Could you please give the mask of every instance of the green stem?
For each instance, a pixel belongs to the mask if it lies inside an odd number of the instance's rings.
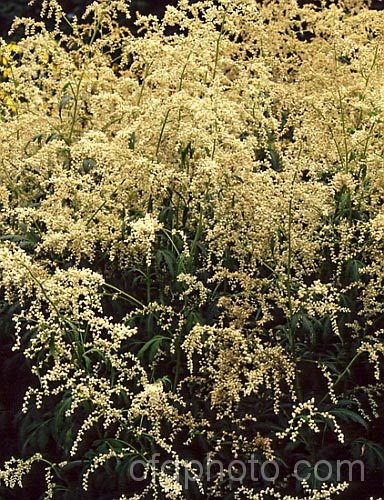
[[[109,200],[107,199],[105,199],[102,203],[91,215],[87,220],[86,222],[86,226],[88,226],[99,212],[106,204]],[[123,179],[114,190],[111,194],[110,197],[114,196],[118,191],[121,186],[125,181],[125,179]]]
[[[189,59],[191,55],[191,51],[188,55],[187,60],[183,67],[179,82],[178,89],[176,90],[181,91],[184,78],[187,66],[188,66]]]
[[[214,67],[212,77],[212,81],[215,79],[218,63],[220,52],[220,43],[224,33],[224,28],[226,16],[226,14],[224,13],[221,24],[220,31],[216,44],[215,56]]]
[[[76,85],[76,89],[74,90],[71,84],[70,85],[74,98],[75,103],[74,104],[74,110],[72,116],[69,134],[68,133],[67,143],[69,146],[72,142],[72,139],[74,131],[75,123],[76,123],[79,105],[80,91],[81,85],[85,72],[85,70],[83,70],[78,81]]]
[[[68,138],[66,142],[70,145],[72,143],[72,139],[74,131],[75,124],[77,119],[79,105],[80,91],[81,86],[84,76],[86,69],[84,68],[76,85],[75,92],[73,89],[72,85],[70,85],[75,100],[74,109],[71,122]],[[89,48],[88,54],[90,58],[90,51],[93,44],[100,29],[103,17],[102,14],[97,22],[95,26],[90,40],[88,44],[88,50]]]
[[[177,339],[175,344],[176,360],[175,372],[172,391],[175,392],[179,381],[181,368],[181,360],[182,362],[181,355],[181,349],[179,343],[179,339]]]
[[[360,350],[359,352],[355,354],[355,355],[351,360],[343,371],[338,377],[332,386],[332,389],[334,389],[342,379],[344,376],[346,374],[357,359],[362,353]],[[324,402],[329,395],[329,390],[325,395],[320,402],[320,404]]]
[[[60,319],[65,323],[66,321],[65,317],[61,314],[56,305],[48,296],[43,286],[40,281],[36,278],[28,266],[21,261],[17,260],[16,260],[20,265],[26,269],[28,273],[31,277],[34,282],[40,289],[44,297],[49,304],[51,304],[55,312]]]
[[[337,90],[338,97],[341,116],[341,120],[343,136],[344,150],[344,158],[345,166],[344,164],[345,171],[348,171],[349,163],[349,151],[347,137],[346,125],[345,118],[345,110],[343,100],[341,94],[340,89]]]
[[[292,354],[295,350],[295,340],[293,331],[292,326],[293,310],[292,297],[292,215],[293,193],[291,192],[288,209],[288,248],[287,271],[287,292],[288,296],[289,318],[289,341]],[[297,170],[295,173],[292,182],[291,190],[292,190],[297,176]]]
[[[131,295],[120,289],[108,283],[104,283],[105,286],[115,291],[120,294],[127,299],[128,299],[143,308],[145,307],[144,304],[137,299]]]
[[[137,106],[140,106],[141,101],[147,78],[149,74],[149,71],[153,63],[153,62],[149,63],[145,63],[145,67],[143,79],[141,87],[139,93],[137,102]]]
[[[167,238],[170,242],[172,246],[176,253],[177,253],[178,257],[180,257],[180,252],[174,242],[169,231],[165,228],[161,228],[161,230],[163,233]]]
[[[162,140],[166,124],[167,123],[169,114],[171,110],[169,109],[168,109],[164,118],[161,129],[159,137],[157,144],[156,153],[156,158],[157,158],[159,153]]]

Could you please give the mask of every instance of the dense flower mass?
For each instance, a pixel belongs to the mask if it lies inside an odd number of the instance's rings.
[[[28,472],[43,479],[46,499],[178,498],[328,499],[347,489],[356,478],[313,473],[318,461],[357,460],[364,464],[366,477],[373,485],[384,466],[383,402],[384,318],[384,42],[384,17],[358,0],[301,5],[295,0],[180,0],[177,7],[168,7],[162,20],[152,16],[137,16],[138,36],[132,34],[124,21],[132,15],[128,1],[95,0],[80,18],[66,16],[57,0],[42,1],[42,22],[17,18],[12,29],[21,36],[11,45],[0,39],[0,277],[2,341],[11,340],[14,352],[22,352],[31,376],[18,417],[21,447],[1,465],[0,484],[6,498],[28,498]],[[280,473],[273,481],[215,473],[197,478],[190,461],[216,460],[227,466],[234,460],[248,462],[253,457],[279,464]],[[304,482],[294,476],[296,461],[309,462]],[[146,478],[137,482],[131,468],[140,459]]]

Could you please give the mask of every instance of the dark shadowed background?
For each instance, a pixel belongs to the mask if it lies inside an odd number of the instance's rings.
[[[17,16],[21,17],[24,16],[39,18],[41,0],[37,0],[33,6],[28,6],[28,0],[0,0],[0,36],[6,36],[13,19]],[[167,4],[176,4],[178,0],[132,0],[132,10],[144,13],[150,13],[161,16]],[[92,0],[61,0],[61,4],[68,13],[80,14],[84,9]],[[372,5],[373,9],[382,10],[384,7],[384,0],[373,0]],[[316,3],[316,0],[301,0],[301,3]]]
[[[15,16],[22,17],[26,16],[38,19],[41,5],[41,0],[37,0],[33,6],[28,6],[28,0],[0,0],[0,36],[5,37]],[[160,16],[162,15],[167,4],[176,4],[178,0],[132,0],[131,4],[132,8],[132,11],[139,11],[144,14],[150,13]],[[92,0],[61,0],[60,2],[64,9],[67,13],[80,14],[88,4],[92,3]]]

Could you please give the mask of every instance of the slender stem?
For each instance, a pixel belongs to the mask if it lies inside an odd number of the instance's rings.
[[[135,302],[138,305],[143,308],[145,307],[144,304],[137,299],[131,295],[120,289],[108,283],[105,283],[105,286],[115,291],[131,301]]]
[[[212,151],[211,156],[211,158],[213,161],[216,150],[217,140],[217,120],[215,120],[215,136],[214,138]]]
[[[224,28],[226,16],[226,14],[224,13],[221,24],[220,31],[216,44],[214,67],[212,77],[212,81],[215,79],[217,68],[219,58],[220,50],[220,43],[224,33]]]
[[[343,136],[344,150],[344,158],[345,163],[344,167],[346,171],[348,170],[349,162],[349,148],[348,146],[347,135],[345,117],[345,110],[343,100],[341,94],[340,89],[337,90],[338,97],[341,116],[341,120]]]
[[[288,248],[287,271],[287,292],[288,296],[289,318],[289,340],[292,353],[294,353],[295,347],[295,340],[293,331],[292,326],[293,310],[292,297],[292,213],[293,197],[293,193],[291,192],[288,209]],[[294,176],[292,181],[291,190],[292,192],[297,175],[297,171],[295,171]]]
[[[145,63],[145,67],[143,79],[141,87],[139,93],[137,102],[137,106],[140,106],[141,101],[147,78],[149,74],[149,71],[153,63],[154,62],[149,62],[151,63]]]
[[[156,157],[157,159],[160,149],[161,143],[163,136],[166,124],[168,120],[169,114],[171,110],[172,109],[168,109],[164,118],[161,129],[159,137],[157,144],[156,153]]]
[[[70,85],[74,98],[75,103],[74,104],[74,110],[72,116],[69,134],[66,142],[70,145],[71,144],[78,112],[80,93],[81,84],[85,73],[85,70],[83,70],[77,83],[75,91],[73,89],[72,85]]]
[[[34,282],[40,289],[44,297],[47,301],[50,305],[51,304],[57,315],[64,323],[66,321],[65,317],[61,314],[56,305],[48,296],[41,282],[37,279],[28,266],[21,261],[17,260],[18,263],[27,270],[28,273],[31,277]]]
[[[341,165],[343,165],[344,161],[341,149],[334,133],[333,130],[332,126],[329,124],[327,124],[327,128],[331,136],[336,148],[340,162]],[[324,115],[316,106],[312,105],[313,109],[319,114],[323,122],[326,123],[327,121],[326,117]]]
[[[102,203],[91,215],[87,220],[86,222],[86,226],[88,226],[90,223],[104,206],[105,206],[108,201],[108,199],[105,199]],[[123,179],[114,190],[111,194],[110,197],[114,196],[118,191],[121,186],[125,181],[125,179]]]
[[[178,382],[180,377],[181,365],[181,349],[179,343],[179,337],[176,341],[175,345],[176,357],[176,362],[174,379],[173,384],[173,392],[175,392],[177,387]]]
[[[357,352],[355,355],[351,360],[343,371],[338,377],[332,386],[332,389],[334,389],[342,379],[344,376],[346,374],[357,359],[362,353],[362,351]],[[329,390],[325,395],[320,402],[320,404],[324,402],[325,400],[329,395]]]
[[[15,95],[15,101],[16,111],[17,123],[19,123],[19,100],[17,95],[18,91],[18,83],[15,77],[12,65],[11,63],[10,68],[12,78],[12,82],[14,87]],[[18,141],[20,138],[20,131],[18,126],[16,134]]]
[[[172,246],[176,253],[177,253],[178,257],[181,255],[179,250],[175,244],[173,240],[169,231],[165,228],[161,228],[161,230],[163,233],[167,238],[170,242]]]
[[[66,142],[70,145],[72,143],[72,139],[74,131],[75,124],[77,119],[79,105],[80,91],[81,85],[85,74],[86,68],[84,68],[76,85],[75,92],[70,84],[75,102],[72,117],[68,138]],[[100,29],[103,17],[103,14],[98,19],[93,31],[91,38],[88,44],[88,57],[92,56],[91,55],[91,48],[93,44]]]
[[[203,209],[201,205],[200,204],[198,226],[195,233],[194,239],[191,245],[191,251],[190,249],[191,259],[192,259],[194,255],[197,244],[198,241],[202,233],[202,225],[203,213]]]
[[[181,91],[185,74],[187,66],[188,66],[189,59],[191,55],[191,51],[188,55],[187,60],[183,67],[179,82],[178,89],[176,90]]]

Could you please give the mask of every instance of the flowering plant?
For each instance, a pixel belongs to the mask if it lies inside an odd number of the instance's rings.
[[[37,490],[47,498],[330,498],[348,487],[355,477],[316,474],[318,461],[359,460],[373,485],[384,464],[383,407],[383,338],[384,133],[383,18],[357,0],[299,6],[296,0],[219,0],[179,1],[178,7],[168,7],[162,20],[152,16],[137,16],[135,37],[123,21],[132,15],[127,1],[95,0],[80,17],[68,18],[57,0],[43,0],[40,15],[48,22],[17,19],[12,28],[25,30],[15,49],[1,41],[2,77],[0,83],[0,277],[3,339],[23,360],[29,375],[16,421],[20,444],[6,450],[0,478],[5,497],[32,498]],[[190,461],[246,462],[256,455],[259,461],[276,461],[282,473],[272,479],[234,478],[230,473],[194,477]],[[132,465],[139,459],[144,469],[143,481],[136,481]],[[304,482],[295,473],[300,459],[308,463]],[[2,370],[2,379],[11,380],[16,374]]]

